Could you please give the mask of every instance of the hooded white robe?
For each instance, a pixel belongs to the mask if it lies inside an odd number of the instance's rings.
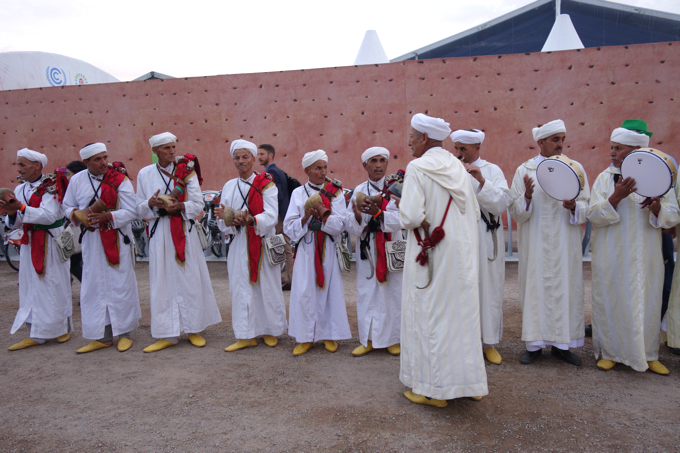
[[[289,335],[295,338],[298,343],[311,342],[319,340],[342,340],[352,338],[347,315],[341,271],[336,254],[336,246],[331,237],[336,241],[341,241],[341,234],[345,228],[346,206],[342,192],[332,200],[331,214],[323,224],[321,231],[327,233],[323,266],[325,282],[323,289],[317,286],[314,259],[315,250],[313,232],[308,229],[312,216],[305,226],[301,225],[301,220],[304,215],[304,204],[309,197],[319,191],[307,183],[293,191],[283,227],[286,235],[293,241],[299,241],[295,260],[289,307]]]
[[[576,198],[576,208],[573,214],[562,206],[563,202],[553,199],[541,188],[536,179],[537,165],[546,158],[538,156],[519,166],[514,175],[511,191],[513,201],[510,206],[511,217],[518,223],[519,279],[520,302],[523,309],[522,338],[533,351],[551,344],[564,349],[582,346],[585,334],[584,313],[584,297],[581,230],[586,218],[590,191],[586,175],[585,186]],[[531,203],[527,210],[525,199],[524,175],[528,175],[534,182],[534,189]]]
[[[403,272],[388,272],[386,282],[378,283],[375,273],[371,278],[371,266],[368,259],[362,261],[360,250],[360,239],[371,218],[369,214],[361,214],[362,220],[361,224],[357,223],[351,203],[347,210],[346,228],[348,232],[356,236],[357,294],[356,298],[359,334],[360,343],[365,346],[370,339],[374,348],[384,348],[400,343],[402,284]],[[392,234],[391,241],[403,239],[399,217],[399,210],[394,201],[390,201],[383,213],[383,220],[380,227],[383,232]],[[367,181],[356,187],[350,203],[356,202],[356,196],[357,190],[367,195],[375,195],[381,192],[374,187],[382,190],[386,181],[384,177],[377,181]],[[369,244],[374,267],[377,262],[376,241],[374,233],[370,233],[371,237]]]
[[[479,235],[479,266],[480,270],[479,285],[482,340],[485,345],[495,345],[501,341],[503,326],[503,305],[505,274],[505,259],[504,236],[502,221],[500,227],[494,232],[487,231],[487,224],[480,218],[478,223]],[[479,167],[485,180],[484,186],[479,191],[479,182],[473,177],[472,181],[481,212],[490,221],[489,213],[493,215],[495,219],[499,219],[511,203],[511,195],[504,175],[501,168],[480,158],[472,164]],[[491,261],[494,257],[494,249],[493,235],[497,236],[497,250],[496,259]]]
[[[82,238],[83,271],[80,296],[83,337],[87,339],[96,340],[104,337],[106,324],[110,324],[114,336],[130,332],[138,326],[141,315],[131,244],[125,244],[122,232],[132,242],[134,238],[129,224],[137,218],[136,199],[133,187],[129,179],[125,178],[118,188],[118,210],[110,212],[113,218],[112,227],[120,229],[118,235],[120,264],[114,268],[108,264],[98,228],[94,232],[86,231]],[[101,184],[102,176],[94,177],[86,170],[73,175],[70,180],[63,203],[66,216],[70,217],[71,211],[87,208],[94,195],[93,185],[97,190],[97,199],[101,194]]]
[[[647,362],[658,360],[660,324],[664,270],[661,229],[668,228],[680,223],[680,212],[673,190],[661,199],[661,209],[657,218],[649,209],[640,209],[640,204],[645,198],[633,193],[613,208],[608,199],[615,192],[614,175],[620,174],[620,169],[611,166],[598,176],[593,186],[587,218],[593,223],[592,244],[592,277],[593,283],[592,324],[595,359],[601,352],[604,359],[627,365],[637,371],[645,371],[648,367]]]
[[[479,290],[479,243],[477,222],[480,217],[472,183],[463,166],[450,152],[438,147],[429,149],[423,156],[410,162],[407,168],[400,206],[400,220],[403,228],[414,230],[426,219],[431,223],[430,231],[441,225],[449,198],[453,198],[443,225],[446,237],[432,250],[433,274],[431,283],[424,290],[416,287],[426,285],[429,268],[414,261],[421,250],[413,231],[408,233],[403,276],[400,381],[418,394],[437,399],[449,399],[489,394],[481,341]]]
[[[676,265],[673,276],[671,294],[669,298],[668,308],[664,320],[666,325],[667,345],[673,348],[680,348],[680,265]],[[675,183],[674,192],[672,192],[680,205],[680,184]],[[680,223],[675,227],[676,231],[676,237],[680,237]]]
[[[175,257],[175,248],[172,240],[169,216],[160,217],[154,236],[149,239],[149,265],[150,287],[151,333],[153,338],[169,338],[178,337],[182,331],[190,334],[202,332],[207,327],[221,322],[221,316],[216,303],[204,254],[200,244],[196,228],[188,222],[201,214],[204,205],[199,184],[196,176],[192,176],[187,183],[187,198],[182,216],[184,221],[186,240],[184,265],[179,264]],[[150,230],[158,217],[156,208],[152,209],[148,206],[148,200],[160,189],[160,194],[170,193],[174,187],[174,182],[159,172],[156,163],[141,169],[137,177],[137,209],[139,216],[150,221]],[[172,174],[174,162],[163,170]],[[169,180],[169,185],[166,190],[166,184]]]
[[[258,281],[253,284],[250,280],[247,233],[245,225],[240,228],[226,226],[221,217],[218,221],[218,226],[223,233],[234,235],[230,245],[227,263],[229,278],[229,285],[232,304],[232,324],[236,339],[251,339],[261,335],[279,336],[285,333],[287,328],[285,299],[282,292],[280,266],[270,266],[263,241]],[[256,234],[262,238],[272,237],[275,233],[275,228],[278,221],[278,189],[274,184],[263,191],[264,212],[255,216],[257,222],[255,226]],[[242,211],[247,210],[247,197],[251,187],[238,177],[225,183],[221,193],[221,204]],[[251,184],[255,178],[254,172],[246,181]]]
[[[14,334],[26,321],[31,323],[30,337],[36,339],[52,339],[69,332],[69,325],[72,314],[72,297],[70,279],[70,262],[61,260],[55,240],[64,230],[63,226],[51,229],[46,237],[47,249],[44,276],[38,276],[31,261],[31,245],[22,245],[20,251],[19,290],[19,307],[10,333]],[[45,193],[38,208],[28,207],[28,201],[33,193],[32,189],[39,186],[42,179],[32,183],[24,183],[17,186],[14,191],[16,198],[27,206],[24,213],[18,212],[14,224],[10,223],[9,216],[4,217],[6,225],[13,229],[21,229],[25,223],[41,225],[51,225],[64,217],[63,207],[54,194]]]

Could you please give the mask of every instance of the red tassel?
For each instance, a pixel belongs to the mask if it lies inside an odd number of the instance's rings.
[[[63,200],[69,181],[65,173],[58,170],[56,172],[56,192],[57,198],[60,203],[64,201]]]
[[[422,250],[418,255],[416,258],[416,262],[422,266],[423,266],[427,265],[428,259],[428,258],[427,254],[425,250]]]
[[[189,154],[185,154],[185,158],[189,161],[193,160],[194,162],[194,169],[196,173],[198,179],[199,185],[202,185],[203,181],[199,162],[196,156]]]
[[[445,235],[445,232],[441,226],[437,226],[432,232],[430,238],[431,244],[432,242],[432,247],[436,246],[443,239]]]

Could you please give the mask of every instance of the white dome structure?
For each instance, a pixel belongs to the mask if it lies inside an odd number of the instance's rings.
[[[0,52],[0,90],[9,90],[44,87],[120,82],[116,78],[104,71],[84,61],[58,54],[33,51],[22,51],[18,52]]]

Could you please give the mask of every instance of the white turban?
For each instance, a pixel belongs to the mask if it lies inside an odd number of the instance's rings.
[[[611,135],[610,141],[613,142],[618,143],[629,146],[633,146],[648,147],[649,145],[650,137],[643,133],[639,133],[631,130],[619,127],[614,130]]]
[[[101,143],[95,143],[84,147],[80,151],[80,156],[82,160],[88,159],[95,155],[103,152],[107,152],[105,144]]]
[[[421,113],[418,113],[412,117],[411,126],[416,130],[422,133],[426,133],[432,140],[442,141],[452,133],[449,127],[449,123],[446,123],[443,119],[431,117]]]
[[[373,157],[378,156],[382,156],[389,160],[390,154],[389,150],[383,147],[371,147],[364,152],[361,157],[363,163],[365,163]]]
[[[257,155],[257,149],[256,145],[251,142],[239,139],[232,142],[230,148],[230,153],[232,158],[236,150],[245,149],[251,153],[255,158]]]
[[[177,141],[177,137],[171,133],[165,132],[160,134],[152,136],[149,140],[149,142],[152,148],[166,144],[170,143],[174,143]]]
[[[30,161],[35,162],[40,162],[43,167],[45,167],[48,161],[47,156],[41,153],[26,148],[17,151],[17,157],[21,157],[25,158]]]
[[[558,133],[566,133],[566,128],[564,123],[562,120],[558,119],[545,124],[543,126],[534,128],[532,130],[534,140],[537,141],[551,136]]]
[[[464,144],[482,144],[485,138],[484,132],[474,129],[469,130],[457,130],[453,132],[450,136],[453,142],[458,142]]]
[[[307,168],[316,162],[322,160],[328,163],[328,157],[324,150],[317,150],[315,151],[309,152],[304,155],[302,160],[302,164],[303,168]]]

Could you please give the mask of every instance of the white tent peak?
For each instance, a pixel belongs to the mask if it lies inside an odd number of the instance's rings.
[[[566,50],[579,49],[583,49],[584,47],[574,27],[569,15],[565,14],[559,14],[556,19],[552,29],[541,51],[545,52]]]
[[[389,63],[389,60],[382,46],[376,30],[367,30],[357,55],[354,62],[355,65],[374,64],[378,64]]]

